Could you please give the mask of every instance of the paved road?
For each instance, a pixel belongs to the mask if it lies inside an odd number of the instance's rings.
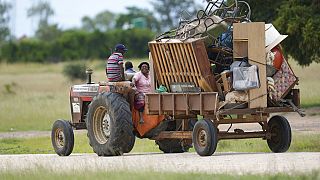
[[[307,152],[293,153],[282,153],[278,154],[274,153],[234,153],[216,153],[212,156],[206,157],[201,157],[194,153],[173,154],[151,153],[131,153],[116,157],[99,157],[94,154],[74,154],[68,157],[60,157],[54,154],[0,155],[0,171],[8,171],[33,170],[41,168],[56,172],[63,171],[77,171],[90,170],[103,171],[114,170],[147,171],[151,170],[159,172],[192,172],[215,173],[240,174],[264,174],[285,173],[289,174],[298,173],[306,173],[315,170],[320,171],[320,153]]]

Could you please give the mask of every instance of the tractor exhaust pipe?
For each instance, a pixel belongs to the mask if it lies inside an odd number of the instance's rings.
[[[92,76],[93,70],[92,69],[88,69],[86,70],[87,78],[87,84],[93,84],[91,78],[91,74]]]

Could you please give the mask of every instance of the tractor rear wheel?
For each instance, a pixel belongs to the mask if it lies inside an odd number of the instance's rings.
[[[132,116],[129,104],[122,95],[117,93],[105,92],[96,96],[92,101],[89,106],[87,115],[86,122],[88,133],[89,143],[95,153],[100,156],[114,156],[121,155],[124,153],[130,152],[132,149],[135,141],[135,137],[133,133],[133,127]]]
[[[269,130],[271,134],[271,138],[266,140],[271,151],[277,153],[285,152],[289,149],[291,142],[291,129],[290,125],[288,121],[285,117],[277,115],[275,116],[273,116],[268,122],[268,124]]]
[[[59,156],[69,156],[71,153],[73,149],[74,145],[74,135],[72,127],[68,121],[64,120],[58,120],[56,121],[55,121],[52,128],[51,137],[52,144],[55,151]]]
[[[218,140],[217,137],[217,130],[213,123],[209,120],[198,120],[193,130],[192,137],[194,147],[198,155],[199,154],[201,156],[210,156],[215,152],[217,145]]]

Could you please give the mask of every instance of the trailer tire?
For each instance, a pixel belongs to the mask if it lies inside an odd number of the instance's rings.
[[[161,140],[157,140],[155,141],[156,143],[159,147],[159,149],[165,153],[179,153],[188,152],[192,145],[188,144],[184,144],[182,140],[180,139],[165,139]]]
[[[271,138],[269,139],[267,139],[267,143],[271,151],[275,153],[280,153],[285,152],[289,149],[291,142],[292,135],[291,133],[291,129],[290,125],[288,121],[285,117],[277,115],[278,116],[273,116],[268,122],[269,131],[271,132]]]
[[[132,116],[129,104],[126,100],[121,94],[108,92],[104,92],[97,95],[92,101],[89,106],[87,115],[86,122],[88,133],[89,143],[95,153],[99,156],[118,156],[131,151],[134,145],[135,141],[135,136],[133,133],[133,127]]]
[[[74,145],[74,135],[72,127],[68,121],[64,120],[58,120],[54,122],[52,129],[51,135],[51,139],[52,145],[56,153],[60,156],[68,156],[72,153]]]
[[[215,152],[217,145],[218,140],[217,137],[217,130],[212,121],[208,120],[204,119],[206,120],[198,120],[194,127],[192,135],[193,144],[196,151],[198,155],[203,156],[210,156]]]

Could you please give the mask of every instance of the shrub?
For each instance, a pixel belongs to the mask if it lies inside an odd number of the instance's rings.
[[[63,69],[63,74],[72,81],[79,79],[80,80],[86,80],[86,72],[85,74],[86,69],[86,65],[83,63],[71,63],[66,65],[65,65]]]

